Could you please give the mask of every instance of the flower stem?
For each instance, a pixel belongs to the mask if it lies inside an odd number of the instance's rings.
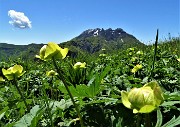
[[[150,118],[149,113],[147,114],[145,114],[145,127],[151,127]]]
[[[51,125],[51,127],[54,127],[54,124],[53,123],[51,111],[49,105],[48,97],[45,91],[45,88],[44,87],[42,88],[45,99],[45,101],[47,108],[48,115],[50,119]]]
[[[154,72],[153,74],[155,64],[157,51],[158,37],[159,30],[157,29],[156,39],[154,47],[154,51],[153,62],[151,72],[151,76],[154,76]]]
[[[84,126],[81,114],[80,113],[79,108],[77,106],[77,104],[76,104],[72,94],[69,89],[68,84],[64,77],[65,76],[61,74],[64,74],[62,72],[57,65],[57,64],[54,58],[52,58],[53,62],[54,65],[56,69],[58,74],[59,74],[58,77],[63,83],[69,95],[74,106],[80,120],[81,127],[85,127]]]
[[[141,116],[142,115],[138,113],[137,116],[137,120],[136,127],[140,127],[142,118]]]
[[[24,103],[26,107],[28,112],[30,112],[30,109],[26,102],[26,101],[21,91],[18,86],[18,84],[16,78],[15,80],[14,78],[13,83],[18,91],[20,95],[23,100]]]

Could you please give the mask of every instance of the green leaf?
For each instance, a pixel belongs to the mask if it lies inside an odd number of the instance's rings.
[[[100,85],[102,80],[107,74],[111,69],[111,66],[108,66],[102,71],[100,77],[98,73],[96,73],[94,77],[89,81],[88,85],[90,85],[88,92],[91,97],[93,97],[97,95],[100,91]]]
[[[161,127],[162,123],[162,114],[159,108],[157,111],[157,122],[155,127]]]
[[[55,101],[50,103],[50,108],[52,105],[52,111],[54,111],[58,108],[62,109],[63,110],[67,109],[68,108],[74,104],[72,103],[71,99],[65,100],[66,99],[61,99],[60,103],[59,101]]]
[[[169,102],[165,102],[160,105],[162,106],[172,106],[176,104],[180,104],[180,101],[167,101]]]
[[[176,101],[174,100],[180,100],[180,92],[178,91],[176,92],[170,93],[168,92],[164,94],[165,100],[169,100],[174,101],[172,100]]]
[[[0,112],[0,120],[3,118],[6,112],[6,110],[7,112],[9,108],[8,107],[4,107]]]
[[[95,76],[95,80],[94,81],[90,86],[88,92],[89,93],[91,97],[93,97],[98,93],[100,86],[99,76],[97,73]]]
[[[80,98],[81,97],[89,97],[89,95],[88,91],[89,87],[85,85],[78,85],[76,88],[77,92]]]
[[[69,86],[69,91],[70,89],[71,93],[74,97],[91,97],[91,93],[89,91],[90,88],[87,86],[82,84],[80,85],[75,86],[77,87],[71,86]],[[65,90],[65,86],[59,86],[59,88],[61,91],[62,92],[65,94],[68,94],[66,88]]]
[[[175,119],[175,115],[172,119],[162,126],[163,127],[174,127],[178,125],[180,125],[180,115],[179,117]]]
[[[111,66],[107,66],[104,70],[105,71],[101,72],[100,79],[100,83],[101,81],[107,74],[111,69]]]
[[[32,119],[30,127],[36,127],[38,123],[41,118],[41,117],[45,111],[47,109],[43,107],[45,106],[42,107],[42,108],[37,111],[36,116]]]
[[[36,115],[39,110],[40,110],[39,105],[37,105],[33,107],[30,111],[31,112],[25,115],[18,121],[16,123],[14,126],[15,127],[27,127],[31,125],[31,122]]]
[[[2,119],[5,114],[5,112],[4,112],[0,114],[0,119],[1,121],[1,117]]]
[[[87,103],[84,104],[88,105],[100,103],[105,103],[105,105],[112,104],[113,104],[117,103],[118,99],[111,98],[103,97],[98,97],[95,101],[95,99]]]
[[[117,127],[122,127],[122,124],[123,118],[119,117],[118,120],[118,122],[114,125]]]
[[[94,82],[95,78],[94,76],[88,83],[87,86],[89,86]]]

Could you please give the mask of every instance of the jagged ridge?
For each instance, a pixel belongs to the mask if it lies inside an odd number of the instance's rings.
[[[139,45],[144,46],[144,44],[142,43],[134,37],[134,36],[127,33],[122,29],[120,28],[118,28],[114,30],[110,28],[105,30],[106,29],[95,28],[97,29],[90,29],[86,30],[80,34],[80,35],[69,41],[64,43],[64,45],[68,46],[72,49],[76,49],[86,51],[89,53],[94,53],[99,51],[103,48],[105,48],[110,51],[119,49],[123,49]]]
[[[136,38],[135,37],[125,32],[123,29],[119,28],[118,28],[114,30],[110,28],[105,30],[106,29],[95,28],[97,29],[89,29],[83,32],[83,33],[76,37],[76,39],[83,39],[94,36],[94,37],[98,36],[104,38],[108,41],[112,40],[116,40],[118,38],[123,38],[127,36],[131,36],[132,38]]]

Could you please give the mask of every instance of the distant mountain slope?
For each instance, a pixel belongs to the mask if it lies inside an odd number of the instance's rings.
[[[135,46],[139,46],[142,47],[146,45],[142,43],[134,37],[134,36],[127,33],[122,29],[120,28],[113,30],[110,28],[105,30],[103,29],[98,28],[94,29],[89,29],[83,32],[78,36],[71,40],[62,44],[65,46],[65,45],[67,46],[71,49],[77,50],[81,50],[85,51],[89,53],[94,53],[99,51],[103,48],[104,48],[109,51],[111,51],[119,49],[123,49]]]
[[[37,54],[39,50],[44,44],[37,44],[21,45],[16,45],[12,44],[0,43],[0,60],[2,60],[6,59],[6,60],[10,58],[15,58],[20,56],[24,59],[31,59],[33,58],[35,54]]]
[[[74,57],[78,55],[76,54],[96,53],[100,51],[101,51],[102,48],[104,48],[109,52],[115,51],[121,49],[125,49],[127,48],[136,46],[137,47],[142,47],[146,46],[134,37],[134,36],[127,33],[122,29],[120,28],[113,30],[111,28],[104,30],[106,29],[95,28],[97,29],[89,29],[83,32],[78,36],[69,41],[61,43],[61,47],[68,47],[70,50],[69,55]],[[7,59],[10,57],[14,58],[18,56],[21,56],[23,59],[34,58],[35,54],[36,54],[40,51],[39,50],[43,45],[44,44],[39,44],[19,45],[15,45],[3,43],[0,43],[0,60],[3,59]]]

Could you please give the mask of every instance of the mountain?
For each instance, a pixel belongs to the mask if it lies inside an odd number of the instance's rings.
[[[114,30],[110,28],[105,30],[106,29],[95,28],[97,29],[89,29],[83,32],[78,36],[69,41],[61,43],[60,46],[62,47],[66,47],[70,49],[69,55],[73,57],[83,54],[89,54],[96,53],[100,52],[103,47],[108,52],[110,52],[136,46],[137,47],[142,47],[146,46],[134,37],[134,36],[127,33],[122,29],[118,28]],[[34,58],[34,55],[38,53],[40,48],[45,44],[39,44],[19,45],[15,45],[3,43],[0,43],[0,60],[2,59],[6,59],[10,57],[14,58],[18,56],[20,56],[24,59],[29,58]]]
[[[122,29],[120,28],[118,28],[114,30],[110,28],[105,30],[106,29],[95,28],[97,29],[89,29],[83,32],[78,36],[67,42],[61,44],[61,45],[69,47],[70,49],[74,49],[74,51],[79,50],[84,51],[90,53],[95,53],[101,51],[101,49],[105,48],[109,52],[120,49],[125,49],[131,47],[138,46],[142,47],[146,45],[142,43],[134,37],[134,36],[127,33]]]
[[[16,45],[12,44],[0,43],[0,60],[6,60],[10,58],[12,59],[15,58],[19,57],[19,56],[23,58],[21,59],[30,59],[34,58],[34,55],[38,53],[40,48],[45,44],[37,44],[21,45]]]
[[[122,38],[130,36],[135,39],[136,38],[131,35],[127,33],[122,29],[120,28],[116,28],[118,29],[113,30],[110,28],[105,30],[102,28],[103,29],[97,28],[95,29],[89,29],[83,32],[83,33],[76,37],[76,38],[80,39],[84,39],[90,37],[94,37],[92,36],[97,37],[95,36],[101,37],[107,40],[107,41],[114,40],[119,39],[117,38]]]

